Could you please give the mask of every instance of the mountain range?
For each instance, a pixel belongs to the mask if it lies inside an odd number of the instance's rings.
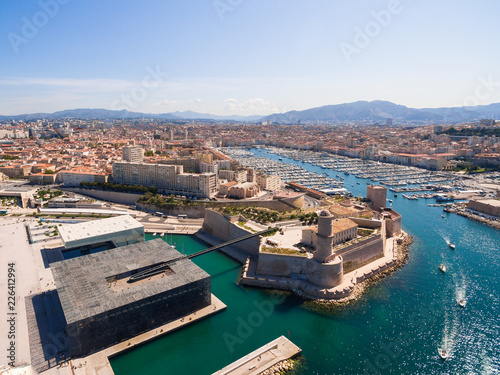
[[[296,123],[299,121],[302,123],[332,123],[363,122],[367,123],[380,122],[385,123],[386,119],[391,118],[394,123],[429,123],[448,122],[453,123],[475,121],[485,118],[500,118],[500,103],[496,103],[487,105],[468,107],[450,107],[417,109],[395,104],[387,101],[357,101],[357,102],[335,105],[328,105],[309,109],[301,111],[291,111],[280,114],[272,114],[261,119],[261,121],[267,121],[281,123]]]
[[[82,119],[136,119],[147,118],[171,120],[194,120],[256,122],[265,121],[282,124],[305,123],[371,123],[378,122],[385,123],[386,119],[391,118],[395,124],[402,123],[440,123],[445,122],[452,123],[476,121],[485,118],[500,119],[500,103],[485,105],[458,107],[425,108],[421,109],[410,108],[387,101],[370,101],[363,101],[334,105],[329,105],[298,111],[292,111],[264,116],[241,116],[237,115],[221,116],[189,111],[158,114],[132,112],[124,110],[90,109],[77,109],[60,111],[52,113],[38,113],[9,116],[0,116],[0,121],[16,120],[55,119],[75,118]]]

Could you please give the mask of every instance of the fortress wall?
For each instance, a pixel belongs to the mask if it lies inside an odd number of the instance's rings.
[[[365,264],[381,257],[384,256],[383,241],[380,237],[375,240],[364,244],[360,246],[359,245],[347,251],[342,253],[344,272],[347,273],[360,267]]]
[[[243,228],[239,227],[236,223],[232,223],[222,214],[212,210],[206,210],[205,214],[205,218],[202,229],[209,234],[214,236],[224,241],[227,241],[241,237],[253,233]],[[253,255],[258,255],[261,238],[259,236],[241,242],[232,246],[236,247]]]
[[[341,258],[337,258],[333,261],[328,263],[321,263],[315,260],[300,256],[277,254],[260,253],[257,268],[257,274],[278,277],[285,277],[289,278],[293,275],[303,275],[307,281],[322,288],[331,288],[336,286],[343,281],[343,263]]]
[[[215,236],[220,239],[224,241],[230,241],[230,235],[229,221],[221,214],[217,212],[210,210],[205,210],[205,218],[203,224],[202,229],[209,234]]]
[[[304,256],[286,255],[279,254],[260,253],[256,270],[257,274],[274,276],[289,277],[293,274],[299,274],[303,273],[304,263],[308,259]]]
[[[282,201],[289,204],[296,208],[303,208],[305,205],[305,199],[303,194],[295,197],[281,198],[281,202]]]
[[[314,260],[310,260],[307,262],[308,266],[307,273],[307,281],[311,283],[319,286],[325,288],[331,288],[336,286],[343,282],[343,263],[341,258],[337,257],[332,261],[328,263],[319,263]]]
[[[400,234],[401,234],[402,226],[402,217],[400,216],[394,218],[390,220],[386,220],[387,228],[387,234],[389,237],[396,236]]]
[[[257,256],[259,255],[259,251],[261,244],[261,235],[238,243],[233,245],[253,255]],[[250,231],[245,230],[247,229],[242,228],[235,223],[229,223],[230,239],[234,239],[245,236],[252,233],[254,233]],[[217,235],[217,232],[214,233]]]

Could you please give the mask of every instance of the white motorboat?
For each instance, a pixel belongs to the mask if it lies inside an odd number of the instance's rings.
[[[448,353],[445,349],[441,348],[439,350],[438,348],[439,357],[440,355],[441,359],[446,360],[448,357]]]
[[[456,247],[453,243],[449,243],[449,247],[452,249],[455,249]]]
[[[443,264],[442,263],[439,267],[440,271],[442,271],[444,274],[446,271],[446,266]]]
[[[462,299],[458,301],[458,305],[463,308],[466,306],[467,301]]]

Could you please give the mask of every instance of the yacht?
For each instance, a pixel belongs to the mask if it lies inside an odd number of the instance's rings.
[[[444,273],[446,272],[446,266],[443,264],[442,263],[439,267],[440,271]]]
[[[445,349],[441,348],[439,350],[438,348],[439,357],[440,355],[441,359],[446,360],[448,357],[448,353]]]

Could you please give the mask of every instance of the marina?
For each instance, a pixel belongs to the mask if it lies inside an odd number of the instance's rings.
[[[218,149],[237,161],[243,166],[253,168],[263,173],[271,175],[277,175],[285,182],[293,181],[307,187],[328,193],[330,191],[346,186],[360,185],[361,181],[354,181],[350,185],[346,185],[345,178],[352,176],[360,179],[364,179],[366,184],[377,184],[387,186],[393,193],[404,193],[403,197],[411,200],[435,198],[439,203],[454,201],[453,195],[462,196],[466,199],[474,195],[485,195],[484,191],[478,188],[470,178],[442,171],[431,171],[415,167],[384,163],[367,160],[350,158],[343,156],[321,152],[294,150],[272,147],[257,147],[251,150],[255,152],[241,148],[226,147]],[[277,158],[269,158],[256,154],[255,151],[262,151]],[[304,168],[305,164],[318,167],[319,171],[311,171]],[[406,194],[411,192],[419,194]]]

